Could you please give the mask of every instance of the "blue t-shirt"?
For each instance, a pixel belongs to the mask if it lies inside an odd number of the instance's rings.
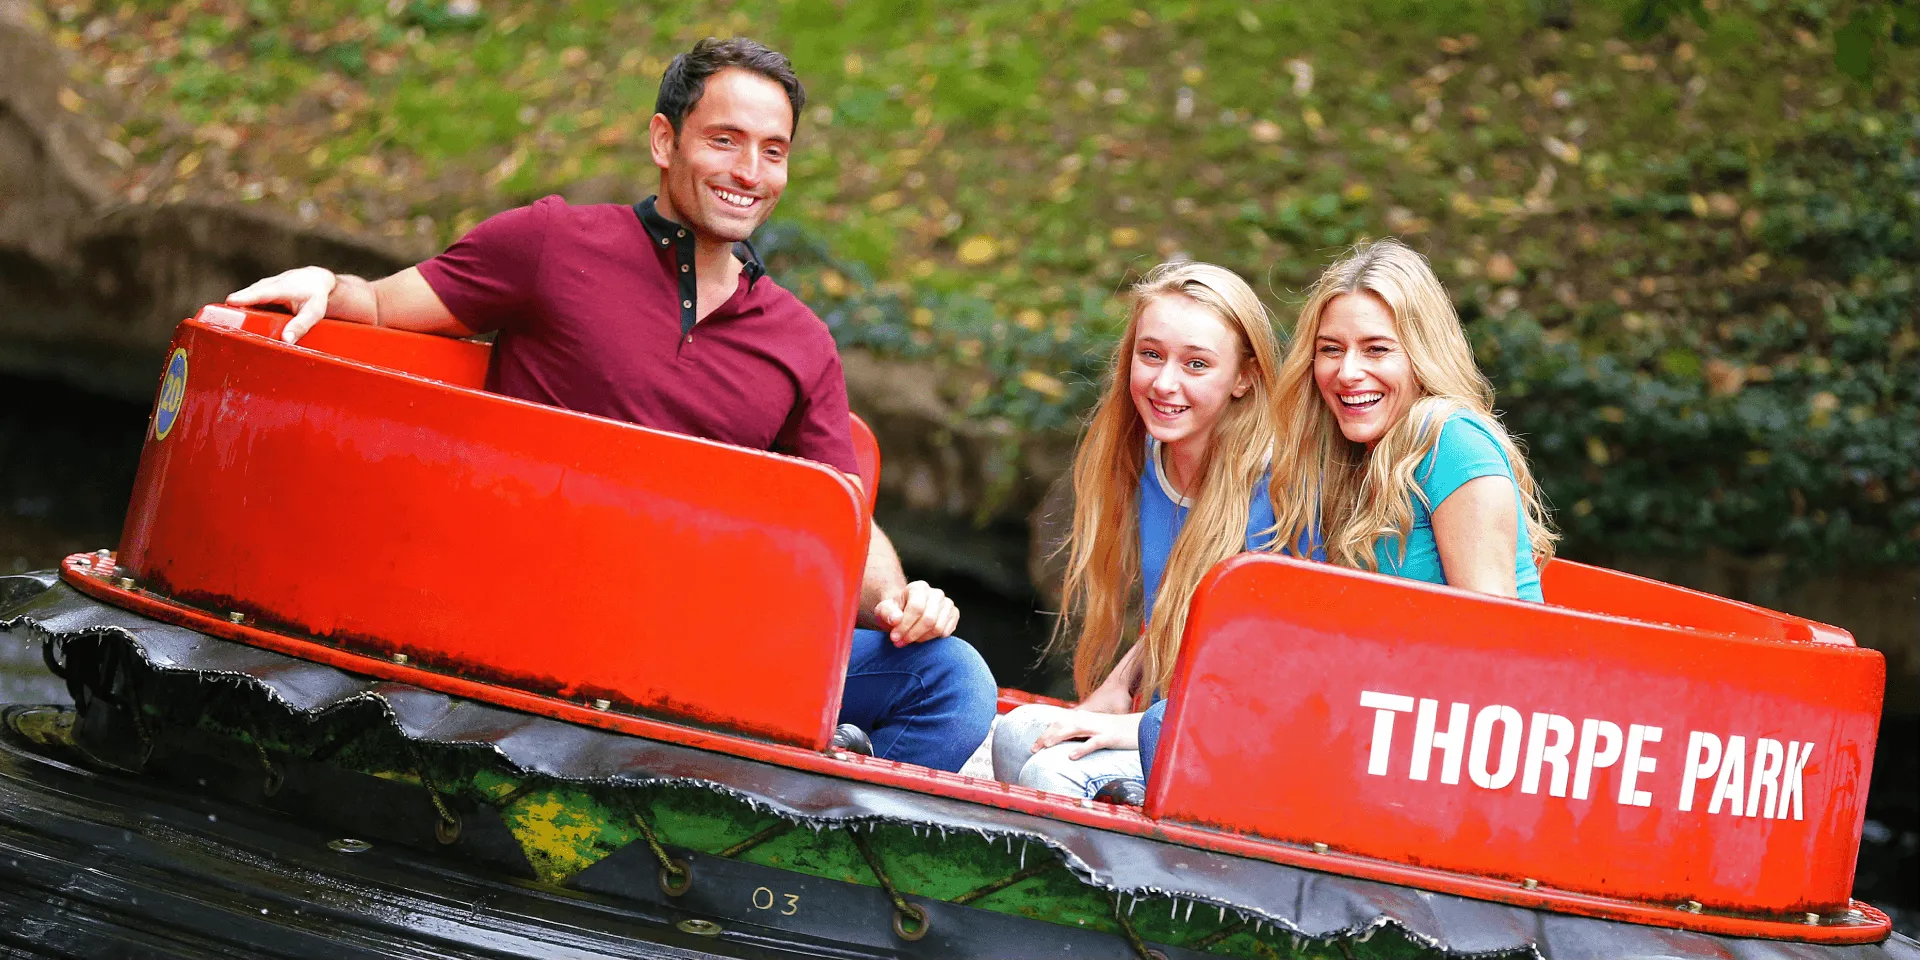
[[[1527,518],[1508,458],[1488,426],[1476,416],[1458,411],[1446,421],[1433,447],[1416,468],[1415,479],[1426,496],[1426,504],[1415,498],[1412,507],[1414,518],[1403,560],[1397,538],[1384,537],[1375,544],[1379,572],[1444,585],[1446,580],[1432,527],[1431,510],[1469,481],[1486,476],[1506,476],[1515,493],[1517,535],[1514,566],[1518,597],[1537,602],[1544,600],[1528,534]]]
[[[1150,619],[1154,602],[1171,550],[1188,514],[1191,501],[1178,495],[1166,475],[1160,443],[1150,436],[1147,440],[1147,455],[1141,478],[1138,502],[1139,536],[1143,585],[1143,625]],[[1272,542],[1276,520],[1269,492],[1270,475],[1265,472],[1257,484],[1249,508],[1245,545],[1247,551],[1268,550]],[[1303,544],[1293,554],[1325,559],[1317,544]]]

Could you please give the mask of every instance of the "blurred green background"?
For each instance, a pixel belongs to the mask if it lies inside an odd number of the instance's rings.
[[[1776,554],[1791,573],[1916,564],[1916,6],[1839,0],[1354,0],[1280,3],[1036,2],[427,3],[422,0],[74,2],[45,9],[57,43],[77,54],[77,80],[111,95],[62,100],[106,125],[125,196],[139,203],[217,194],[431,253],[489,213],[557,191],[577,200],[637,200],[654,186],[643,137],[666,59],[704,35],[751,34],[791,54],[811,94],[787,193],[769,237],[782,280],[815,306],[845,345],[943,362],[969,415],[1005,429],[1001,486],[974,508],[985,517],[1022,472],[1020,435],[1070,429],[1091,399],[1119,318],[1112,294],[1131,277],[1174,255],[1218,262],[1244,273],[1288,324],[1299,292],[1346,244],[1397,234],[1427,253],[1456,297],[1513,428],[1525,436],[1573,555]]]

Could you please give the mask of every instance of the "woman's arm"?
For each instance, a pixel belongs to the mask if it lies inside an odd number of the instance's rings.
[[[1077,706],[1078,710],[1107,714],[1125,714],[1133,709],[1133,693],[1140,674],[1140,647],[1138,642],[1116,665],[1101,685]]]
[[[1451,586],[1511,598],[1518,597],[1515,568],[1518,521],[1514,482],[1504,474],[1478,477],[1457,487],[1432,513],[1433,530],[1446,582]]]

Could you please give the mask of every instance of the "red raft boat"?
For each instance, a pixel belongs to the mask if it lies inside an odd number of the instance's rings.
[[[813,828],[848,827],[872,874],[847,877],[893,915],[892,927],[844,943],[881,953],[996,953],[955,933],[986,913],[1048,926],[1035,942],[1089,951],[1281,953],[1391,927],[1421,951],[1571,955],[1916,956],[1880,911],[1850,896],[1882,698],[1884,661],[1832,626],[1561,559],[1544,570],[1544,606],[1267,555],[1242,555],[1212,570],[1195,596],[1145,808],[1111,806],[834,751],[831,747],[880,459],[871,434],[855,421],[866,491],[824,467],[484,393],[489,346],[324,321],[296,347],[277,340],[285,316],[211,305],[179,328],[164,372],[120,548],[64,561],[62,599],[7,621],[55,647],[118,632],[151,668],[242,675],[298,714],[373,695],[410,740],[489,744],[515,771],[578,783],[695,783]],[[1091,922],[896,881],[858,832],[863,822],[1041,846],[1115,910]],[[640,822],[660,869],[657,902],[687,924],[780,926],[753,887],[740,912],[677,889],[689,877],[721,876],[747,849],[698,850]],[[484,731],[449,732],[408,714],[425,703],[489,705]],[[503,732],[569,730],[595,749],[545,757]],[[1144,934],[1129,918],[1143,898],[1209,926]],[[131,697],[108,676],[75,686],[124,708]],[[423,772],[443,824],[460,822]],[[1034,697],[1005,690],[1002,709]]]

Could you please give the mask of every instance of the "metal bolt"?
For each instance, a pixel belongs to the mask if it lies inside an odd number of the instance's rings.
[[[1819,925],[1822,920],[1821,916],[1817,913],[1813,912],[1809,912],[1804,915],[1805,921],[1808,925]]]
[[[95,551],[93,555],[104,558],[110,556],[112,552],[108,549],[103,548]]]
[[[1088,809],[1092,809],[1094,806],[1094,801],[1090,798],[1084,798],[1079,801],[1081,807]]]
[[[605,711],[611,709],[611,702],[607,699],[597,699],[593,701],[593,707],[598,710]]]
[[[685,933],[708,937],[716,936],[722,932],[722,926],[710,920],[690,918],[677,922],[676,927]]]
[[[1703,911],[1703,906],[1700,902],[1693,900],[1689,900],[1682,905],[1682,909],[1688,913],[1699,914]]]
[[[406,665],[409,661],[408,655],[401,653],[393,653],[391,657],[392,662],[399,665]]]
[[[1314,842],[1312,846],[1314,853],[1322,855],[1328,854],[1330,849],[1328,844],[1321,842]]]
[[[1538,879],[1529,878],[1524,878],[1522,882],[1522,887],[1527,890],[1534,890],[1538,888],[1539,884]]]
[[[832,757],[836,760],[840,760],[844,761],[849,759],[849,756],[847,752],[837,750],[832,753]]]
[[[352,838],[338,838],[328,842],[328,847],[337,852],[347,854],[363,853],[371,849],[371,844],[363,840]]]
[[[130,577],[119,577],[116,583],[122,589],[130,590],[134,588],[135,584],[135,580]]]
[[[244,622],[246,615],[239,611],[231,611],[228,616],[231,623],[240,624]]]

